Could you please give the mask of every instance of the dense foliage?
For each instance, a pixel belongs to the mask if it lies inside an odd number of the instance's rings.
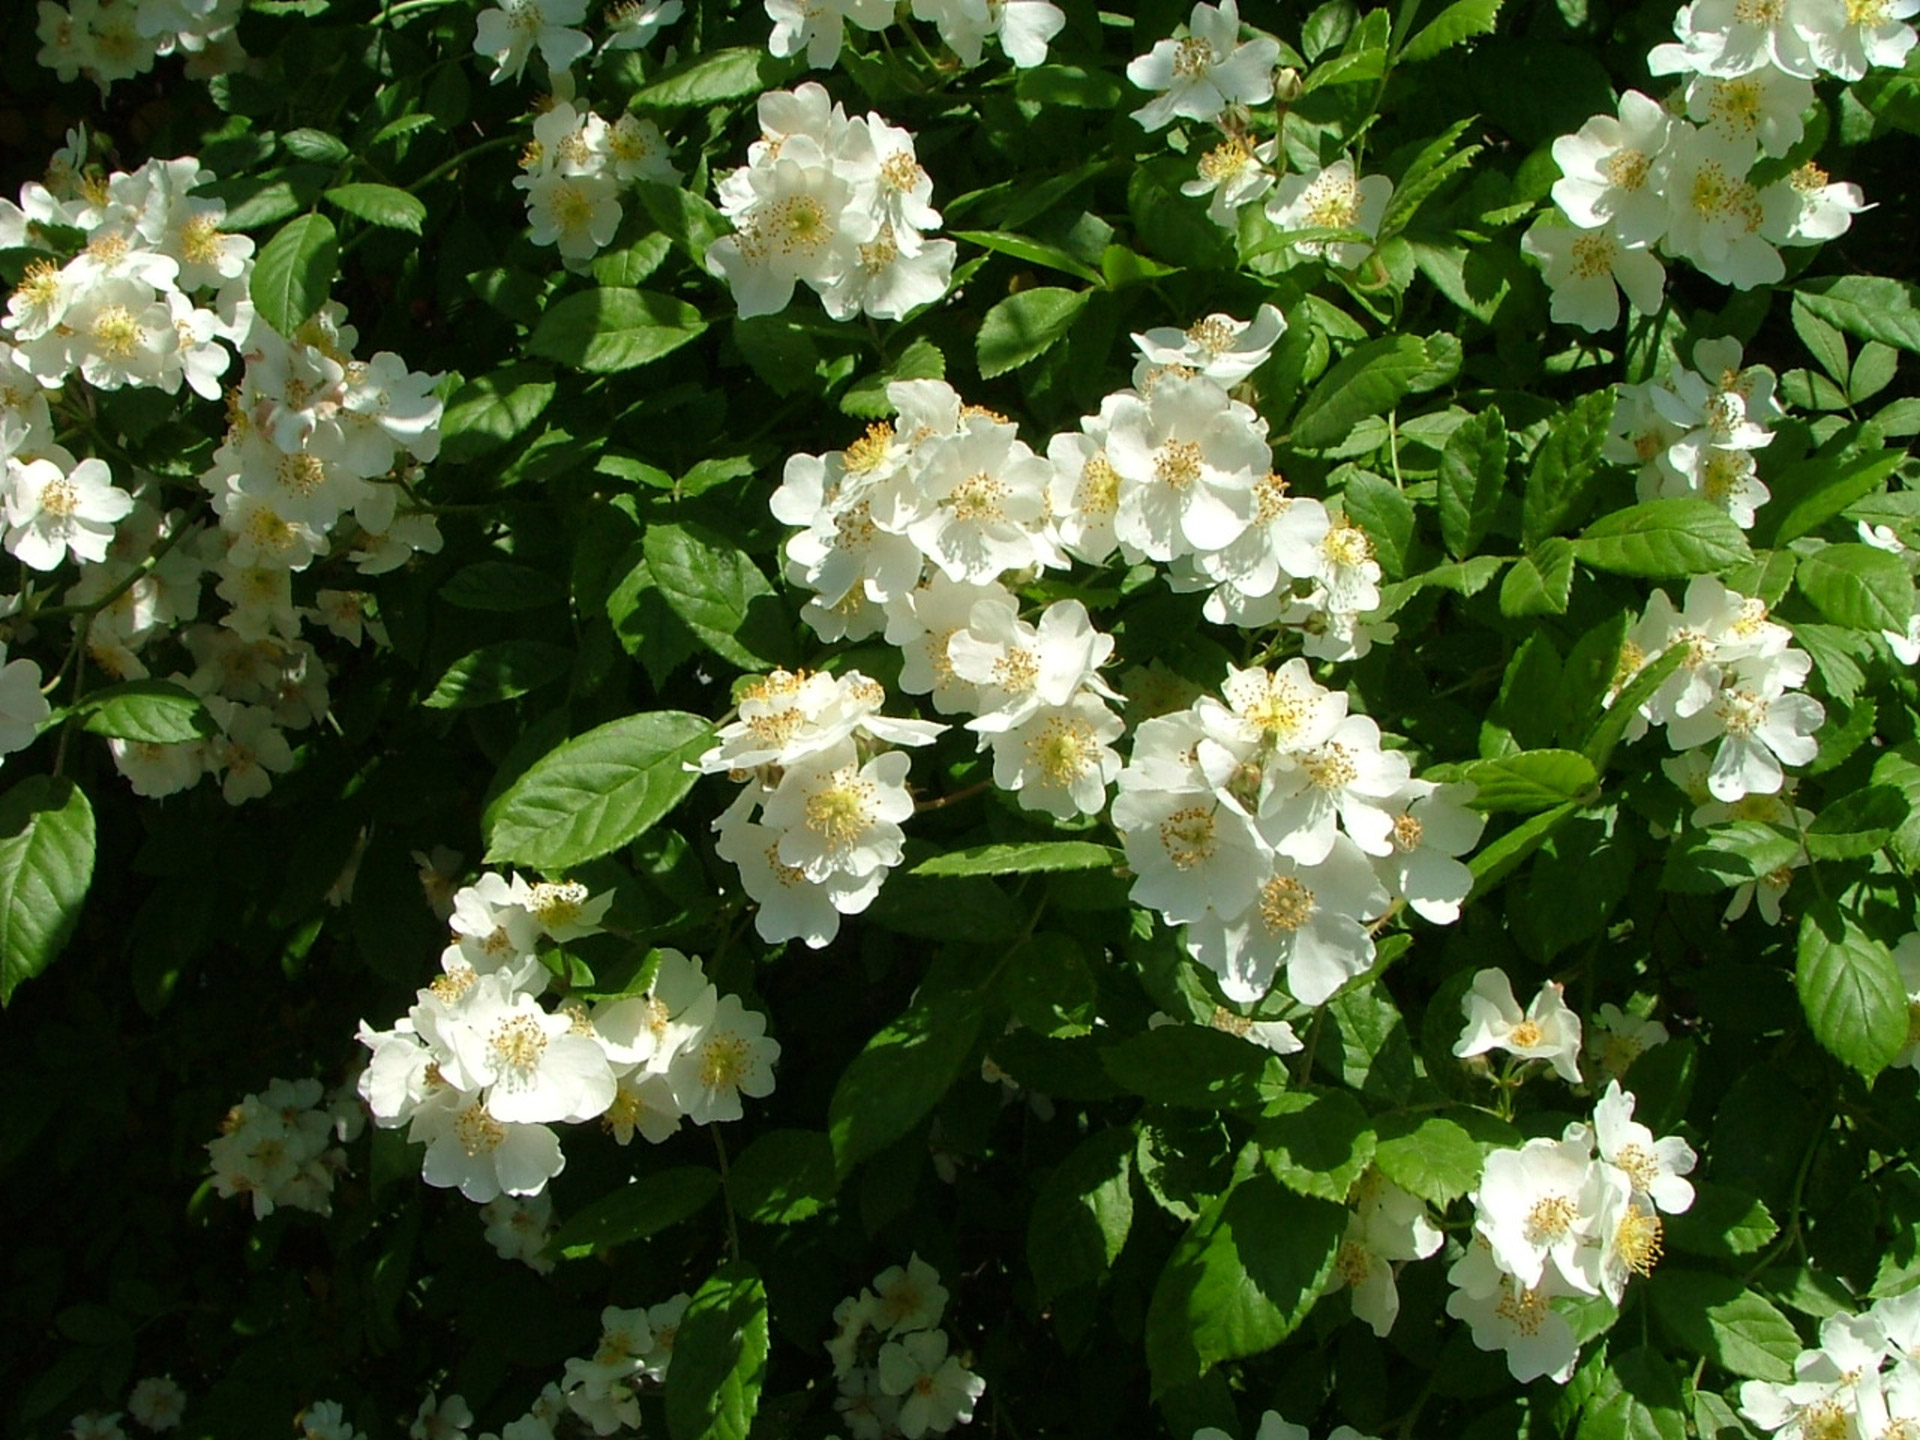
[[[1199,1436],[1896,1437],[1920,1428],[1920,722],[1914,147],[1920,100],[1911,0],[1699,0],[1683,10],[1585,0],[1096,6],[1043,0],[41,0],[36,40],[5,49],[8,187],[0,201],[0,571],[0,1215],[0,1424],[12,1435],[574,1436]]]

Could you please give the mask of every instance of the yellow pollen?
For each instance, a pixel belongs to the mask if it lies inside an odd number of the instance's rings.
[[[324,483],[325,476],[322,462],[313,454],[303,452],[283,456],[276,465],[276,480],[285,489],[301,496],[310,495]]]
[[[1238,337],[1233,327],[1218,317],[1208,317],[1189,328],[1184,334],[1189,341],[1216,356],[1230,350]]]
[[[1191,441],[1168,441],[1155,454],[1155,478],[1173,489],[1182,491],[1188,488],[1201,476],[1203,452],[1199,443]]]
[[[1702,481],[1704,497],[1714,503],[1725,506],[1733,499],[1746,477],[1747,461],[1745,451],[1717,450],[1710,451]]]
[[[1362,1246],[1350,1241],[1342,1244],[1337,1255],[1335,1268],[1341,1279],[1350,1287],[1358,1287],[1370,1276],[1374,1268],[1371,1254]]]
[[[1339,790],[1352,783],[1358,777],[1358,769],[1346,747],[1334,742],[1329,742],[1313,753],[1303,758],[1302,763],[1311,783],[1318,789],[1330,792]]]
[[[615,1098],[601,1118],[605,1128],[614,1133],[622,1129],[630,1131],[638,1126],[647,1109],[645,1103],[634,1090],[623,1087],[617,1091]]]
[[[774,233],[774,244],[784,253],[802,252],[811,256],[830,241],[835,230],[823,204],[813,196],[801,195],[787,198],[777,204],[769,218],[769,227]]]
[[[1604,167],[1604,172],[1608,181],[1613,187],[1624,190],[1639,190],[1645,185],[1651,166],[1651,160],[1644,152],[1630,148],[1622,148],[1609,157]]]
[[[1075,492],[1074,501],[1076,508],[1085,515],[1107,516],[1116,513],[1120,487],[1119,476],[1102,450],[1088,459]]]
[[[533,0],[508,0],[506,8],[509,26],[534,35],[545,26],[545,17],[540,5]]]
[[[1578,279],[1593,279],[1609,275],[1612,271],[1618,248],[1612,237],[1602,230],[1583,233],[1576,238],[1572,247],[1572,275]]]
[[[1364,530],[1344,520],[1329,529],[1322,543],[1323,552],[1338,566],[1358,567],[1374,559],[1372,543]]]
[[[1192,79],[1203,77],[1216,62],[1215,52],[1205,40],[1190,36],[1179,41],[1173,59],[1172,68],[1175,78]]]
[[[1410,852],[1418,848],[1423,838],[1423,828],[1421,822],[1409,813],[1404,813],[1394,818],[1393,833],[1394,842],[1399,849]]]
[[[532,171],[540,168],[545,154],[545,147],[538,139],[528,141],[522,150],[518,162],[522,169]]]
[[[866,433],[844,451],[844,463],[849,473],[864,474],[879,468],[887,459],[896,434],[889,422],[878,422],[868,426]]]
[[[1761,696],[1746,691],[1728,690],[1723,692],[1714,712],[1729,736],[1749,737],[1767,722],[1770,703]]]
[[[243,527],[244,538],[257,550],[270,553],[281,553],[293,548],[298,540],[293,525],[265,505],[255,505],[248,510]]]
[[[106,234],[94,238],[88,245],[88,254],[103,263],[110,265],[125,257],[129,249],[129,242],[123,234]]]
[[[1346,174],[1324,173],[1308,186],[1302,197],[1305,202],[1305,213],[1311,228],[1340,230],[1353,229],[1357,225],[1359,206],[1359,191],[1357,181]]]
[[[1785,0],[1737,0],[1734,8],[1737,21],[1753,25],[1772,25],[1784,15]]]
[[[583,190],[576,186],[562,182],[556,185],[549,193],[547,210],[556,231],[572,234],[588,229],[592,221],[594,208],[591,200]]]
[[[1789,180],[1794,189],[1804,195],[1812,194],[1826,187],[1830,181],[1829,173],[1810,160],[1790,173]]]
[[[1265,477],[1255,483],[1253,490],[1254,510],[1254,521],[1258,524],[1270,523],[1288,510],[1293,503],[1288,494],[1289,485],[1285,478],[1276,472],[1269,472]]]
[[[879,166],[879,173],[882,184],[891,189],[903,193],[915,190],[926,174],[913,155],[903,151],[890,156]]]
[[[859,245],[860,266],[870,276],[879,276],[898,260],[899,253],[891,224],[882,225],[874,241]]]
[[[1215,823],[1210,811],[1196,806],[1176,810],[1161,823],[1158,836],[1175,869],[1186,870],[1212,857],[1216,850]]]
[[[1527,1227],[1530,1238],[1551,1243],[1567,1235],[1579,1214],[1573,1202],[1564,1196],[1550,1195],[1538,1200],[1528,1214]]]
[[[1241,1016],[1223,1006],[1216,1006],[1209,1022],[1212,1028],[1242,1038],[1248,1037],[1251,1033],[1253,1022],[1251,1018]]]
[[[456,1138],[469,1157],[490,1153],[504,1141],[506,1134],[505,1127],[488,1114],[481,1102],[475,1101],[463,1109],[456,1118],[454,1128]]]
[[[78,508],[78,490],[69,478],[62,477],[49,482],[42,488],[39,501],[41,510],[48,515],[63,519],[73,515]]]
[[[533,886],[529,908],[548,930],[567,927],[576,921],[582,908],[589,898],[588,888],[577,882],[543,882]]]
[[[1230,135],[1223,143],[1204,154],[1197,164],[1201,177],[1216,184],[1239,174],[1256,163],[1256,157],[1252,147],[1244,137]]]
[[[1537,1022],[1529,1018],[1519,1021],[1509,1033],[1508,1042],[1509,1048],[1519,1049],[1537,1048],[1542,1042],[1545,1035]]]
[[[44,306],[51,303],[57,296],[59,288],[59,269],[53,262],[46,260],[35,260],[29,264],[14,294],[30,305]]]
[[[182,228],[180,239],[181,252],[190,264],[209,265],[220,259],[221,241],[225,238],[213,219],[205,214],[191,217]]]
[[[859,778],[850,766],[836,773],[833,785],[808,797],[805,806],[805,824],[833,848],[846,848],[864,834],[871,824],[870,807],[877,788],[870,782]]]
[[[1844,0],[1848,26],[1857,27],[1876,27],[1887,23],[1890,8],[1885,0]]]
[[[1618,1150],[1611,1162],[1629,1177],[1635,1191],[1643,1194],[1648,1193],[1659,1172],[1657,1159],[1640,1145],[1631,1143]]]
[[[118,359],[128,359],[136,352],[144,335],[142,328],[132,313],[123,305],[114,304],[103,307],[94,318],[90,327],[90,333],[101,352]]]
[[[994,661],[993,672],[994,684],[1013,694],[1024,694],[1033,690],[1039,675],[1039,663],[1033,652],[1015,647]]]
[[[700,1084],[710,1090],[735,1089],[751,1067],[747,1040],[738,1035],[724,1032],[709,1039],[701,1049]]]
[[[1295,877],[1277,876],[1265,883],[1259,892],[1258,911],[1263,925],[1270,936],[1296,932],[1310,920],[1316,909],[1314,892]]]
[[[1098,742],[1089,722],[1077,717],[1065,718],[1056,715],[1049,718],[1038,733],[1026,741],[1028,762],[1056,787],[1065,787],[1080,779],[1096,764],[1099,752]]]
[[[1509,1279],[1503,1276],[1501,1298],[1494,1308],[1496,1316],[1510,1325],[1523,1336],[1531,1337],[1537,1335],[1549,1311],[1548,1303],[1538,1289],[1521,1290]]]
[[[444,1004],[453,1004],[477,982],[477,973],[470,967],[463,965],[436,978],[428,987],[429,993]]]
[[[528,1014],[517,1014],[499,1022],[490,1038],[489,1048],[496,1063],[501,1069],[525,1073],[536,1070],[549,1040],[538,1020]]]
[[[1713,120],[1738,133],[1752,133],[1758,129],[1762,116],[1762,95],[1759,83],[1749,78],[1713,81],[1708,103],[1709,112]]]
[[[948,496],[954,520],[965,522],[994,522],[1006,518],[1000,502],[1011,493],[1011,487],[997,478],[984,472],[976,472],[962,480]]]
[[[1838,1399],[1828,1397],[1809,1405],[1799,1416],[1802,1440],[1847,1440],[1856,1433],[1848,1412]]]

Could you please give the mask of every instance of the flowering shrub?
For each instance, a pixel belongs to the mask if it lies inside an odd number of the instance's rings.
[[[0,987],[8,1248],[0,1427],[20,1436],[466,1437],[1044,1436],[1901,1437],[1920,1427],[1920,739],[1919,478],[1911,138],[1920,130],[1919,0],[1290,6],[1030,0],[47,0],[9,59],[10,164],[0,208]]]

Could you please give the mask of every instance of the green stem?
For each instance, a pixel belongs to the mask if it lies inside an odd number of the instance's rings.
[[[721,1195],[725,1209],[730,1258],[738,1260],[741,1252],[737,1221],[730,1193],[728,1157],[719,1126],[709,1126],[713,1138],[722,1184]]]

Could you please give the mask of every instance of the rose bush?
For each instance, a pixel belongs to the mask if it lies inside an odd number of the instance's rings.
[[[7,596],[0,606],[0,1164],[9,1178],[4,1424],[19,1435],[610,1436],[1224,1435],[1904,1436],[1920,1423],[1920,918],[1914,385],[1914,0],[1616,7],[1576,0],[1093,7],[1073,1],[41,0],[35,41],[9,47],[0,378]]]

